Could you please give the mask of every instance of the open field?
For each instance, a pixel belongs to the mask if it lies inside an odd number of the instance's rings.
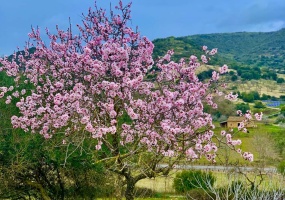
[[[161,193],[173,195],[175,191],[172,186],[175,175],[177,172],[173,171],[168,177],[158,177],[154,179],[146,179],[142,180],[137,183],[137,187],[149,188],[156,192]],[[244,175],[230,172],[223,172],[215,171],[211,173],[215,176],[216,180],[214,187],[216,188],[220,188],[225,187],[231,184],[231,182],[236,181],[240,181],[249,185],[249,183]],[[284,188],[285,186],[285,181],[283,177],[281,175],[277,174],[269,174],[265,176],[263,181],[259,187],[265,190],[269,188]],[[255,173],[253,172],[249,172],[248,171],[247,176],[250,180],[256,180],[256,183],[258,183],[261,177],[257,177]]]
[[[264,94],[277,97],[280,97],[281,95],[285,95],[285,84],[277,84],[276,81],[272,80],[258,79],[260,80],[256,80],[244,81],[238,80],[234,82],[230,82],[228,85],[230,89],[231,88],[234,86],[236,86],[238,91],[243,92],[255,91],[259,92],[260,95]]]

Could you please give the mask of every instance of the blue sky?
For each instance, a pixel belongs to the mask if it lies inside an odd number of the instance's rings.
[[[168,37],[169,36],[184,36],[196,34],[247,31],[260,32],[274,31],[285,27],[285,0],[205,0],[201,1],[193,0],[133,0],[132,13],[132,26],[138,26],[141,33],[151,39]],[[21,49],[25,45],[25,41],[27,41],[31,26],[39,26],[43,32],[46,27],[53,31],[56,24],[61,28],[66,29],[68,25],[68,18],[71,17],[72,24],[80,23],[81,19],[81,13],[86,13],[89,7],[94,5],[94,0],[50,0],[46,1],[32,0],[2,0],[0,6],[0,20],[1,24],[0,39],[0,56],[10,54],[15,50],[18,45]],[[115,0],[97,0],[98,6],[108,9],[111,1],[113,6],[119,1]],[[124,3],[130,2],[123,0]]]

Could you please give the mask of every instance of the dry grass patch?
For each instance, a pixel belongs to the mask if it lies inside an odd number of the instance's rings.
[[[250,182],[246,179],[248,178],[252,181],[255,180],[256,184],[258,184],[261,178],[256,172],[247,172],[246,174],[247,178],[243,175],[235,172],[228,172],[214,171],[211,173],[215,176],[216,180],[216,181],[214,185],[215,188],[219,188],[228,187],[232,182],[236,181],[240,181],[244,183],[247,187],[250,187]],[[177,171],[173,172],[170,176],[166,177],[158,177],[154,179],[145,179],[138,182],[137,185],[139,187],[149,188],[157,192],[162,193],[172,194],[176,193],[172,186],[175,175]],[[263,190],[267,190],[279,188],[285,188],[285,181],[283,177],[279,174],[269,174],[262,176],[263,180],[259,188],[259,189]]]

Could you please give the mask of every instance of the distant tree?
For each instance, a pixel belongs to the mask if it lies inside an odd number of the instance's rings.
[[[231,81],[236,81],[238,79],[237,75],[232,75],[231,77]]]
[[[262,94],[261,98],[259,99],[263,100],[267,100],[271,98],[271,96],[270,95]]]
[[[265,108],[266,106],[260,101],[255,101],[254,108]]]
[[[205,71],[204,71],[200,73],[197,75],[200,81],[207,80],[205,79],[210,79],[212,76],[212,74],[214,70],[210,69]]]
[[[256,91],[251,91],[250,94],[252,94],[254,98],[254,100],[260,100],[260,96],[258,92]]]
[[[271,70],[268,75],[269,75],[269,78],[276,81],[277,79],[277,73],[275,71]]]
[[[276,101],[279,99],[275,96],[271,96],[271,100]]]
[[[249,104],[247,103],[238,103],[240,104],[236,104],[236,110],[240,110],[243,112],[241,113],[246,113],[246,111],[250,110]]]
[[[256,74],[261,74],[261,69],[258,67],[253,67],[252,71],[253,70]]]
[[[245,80],[249,80],[253,79],[254,76],[251,72],[247,71],[241,74],[241,78]]]
[[[277,78],[277,81],[275,82],[280,83],[284,83],[285,82],[284,78]]]
[[[241,97],[243,101],[248,102],[254,102],[254,97],[253,93],[249,93],[243,92],[242,94],[241,92]]]
[[[242,70],[241,69],[237,69],[237,73],[239,77],[240,76],[242,75]]]
[[[280,95],[280,97],[278,97],[282,100],[285,100],[285,95]]]

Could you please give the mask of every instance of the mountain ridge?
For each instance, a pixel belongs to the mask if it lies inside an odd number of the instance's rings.
[[[203,53],[201,50],[201,46],[205,45],[210,48],[218,48],[219,54],[213,64],[234,63],[239,63],[243,65],[248,65],[261,67],[264,66],[280,69],[285,69],[285,61],[284,57],[285,53],[285,27],[277,31],[267,32],[245,32],[223,33],[199,34],[180,37],[173,37],[163,38],[152,40],[155,46],[154,53],[155,56],[162,55],[167,48],[168,47],[173,49],[177,55],[173,58],[178,59],[181,57],[189,57],[190,54],[195,54],[199,56]]]

